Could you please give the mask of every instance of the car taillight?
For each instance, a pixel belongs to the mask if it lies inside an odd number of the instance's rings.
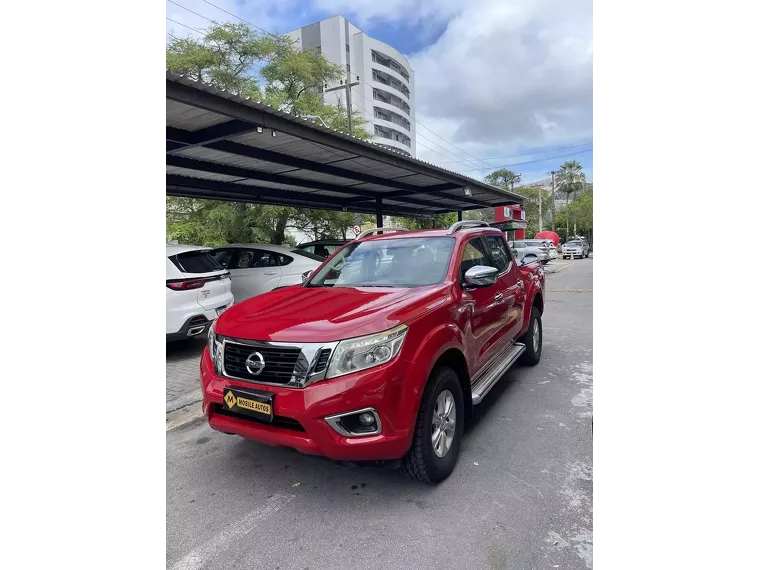
[[[166,282],[167,287],[173,290],[190,290],[200,288],[207,282],[203,279],[190,279],[192,280],[168,281]]]
[[[541,248],[537,248],[541,251],[546,251],[547,248],[543,247],[539,247]]]

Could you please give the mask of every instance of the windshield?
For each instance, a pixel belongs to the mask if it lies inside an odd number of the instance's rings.
[[[416,238],[396,238],[353,243],[343,248],[306,283],[307,287],[417,287],[436,284],[442,282],[447,272],[455,240],[447,237]]]
[[[300,248],[293,248],[291,252],[307,258],[312,260],[322,262],[325,258],[325,256],[316,255],[308,251],[299,249]]]
[[[568,246],[572,246],[581,247],[583,243],[575,241],[572,241],[567,244]]]

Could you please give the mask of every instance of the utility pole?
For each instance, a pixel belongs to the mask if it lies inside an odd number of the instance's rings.
[[[539,221],[539,232],[542,232],[542,188],[543,187],[539,186],[537,187],[538,193],[539,218],[538,223]]]
[[[349,74],[346,80],[340,80],[340,85],[329,89],[325,83],[324,90],[325,93],[339,90],[345,90],[346,96],[346,103],[348,119],[348,126],[349,134],[353,136],[352,114],[351,91],[352,87],[359,85],[360,76],[356,76],[356,81],[352,83],[349,82]]]
[[[555,171],[551,171],[551,211],[552,227],[552,231],[555,232],[555,175]]]

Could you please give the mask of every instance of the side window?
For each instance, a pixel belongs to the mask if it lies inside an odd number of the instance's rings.
[[[276,253],[264,250],[253,250],[254,256],[253,268],[262,268],[282,265],[280,263],[279,255]]]
[[[496,236],[487,236],[486,240],[492,256],[494,264],[500,273],[504,272],[508,267],[510,260],[510,256],[503,238]]]
[[[462,257],[459,277],[461,282],[463,283],[465,273],[471,268],[478,265],[488,265],[488,260],[487,251],[482,239],[483,238],[474,238],[468,242],[464,248]]]
[[[280,265],[284,266],[288,265],[294,261],[294,258],[291,257],[283,254],[279,254],[278,256],[280,261]]]
[[[230,269],[234,268],[233,260],[235,251],[232,249],[218,249],[213,252],[212,256],[222,267],[226,269]]]
[[[245,250],[240,253],[238,264],[238,269],[248,269],[254,267],[254,255],[253,251],[249,250]]]

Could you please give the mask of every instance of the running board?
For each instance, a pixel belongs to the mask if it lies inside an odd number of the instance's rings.
[[[478,379],[472,384],[472,404],[476,405],[481,403],[484,397],[504,374],[511,367],[526,348],[524,344],[520,343],[514,343],[493,359],[481,372]]]

